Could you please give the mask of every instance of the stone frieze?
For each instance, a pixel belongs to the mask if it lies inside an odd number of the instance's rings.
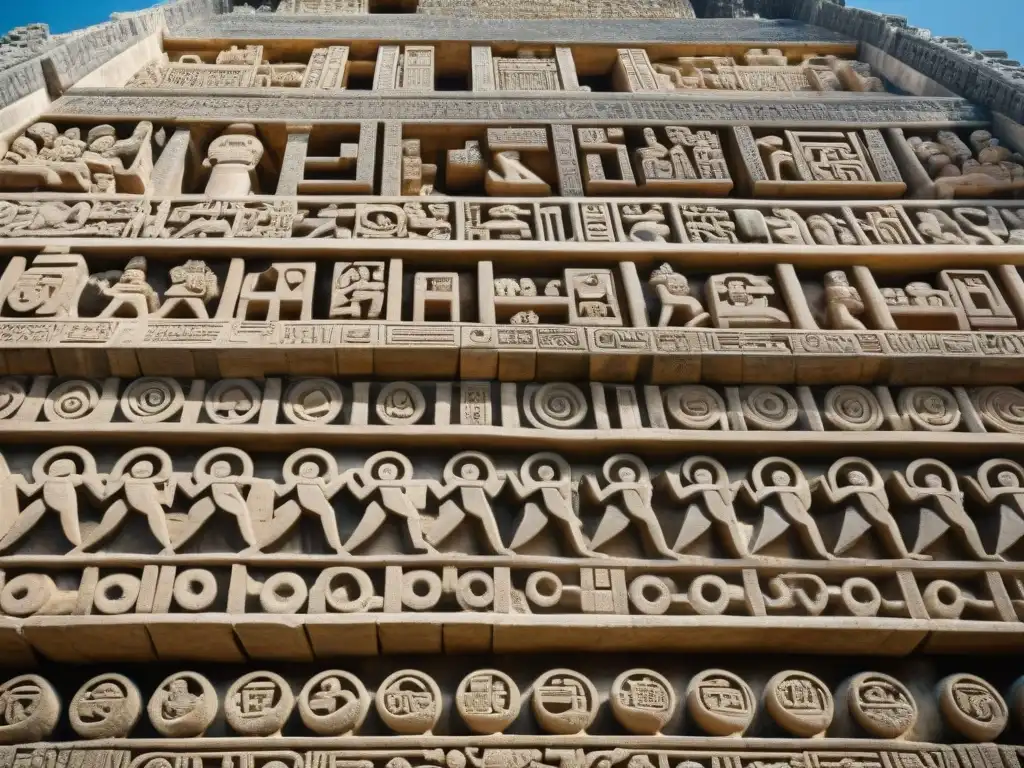
[[[524,198],[374,197],[258,197],[213,201],[197,196],[162,197],[43,195],[0,196],[0,239],[101,239],[115,247],[121,239],[165,241],[222,238],[257,247],[266,239],[332,240],[332,248],[343,248],[356,239],[364,249],[393,241],[429,240],[431,254],[445,248],[449,242],[489,241],[488,248],[500,248],[511,239],[517,249],[530,249],[541,243],[619,243],[617,251],[659,248],[665,243],[691,247],[800,246],[794,258],[815,256],[805,245],[863,249],[902,248],[901,259],[913,248],[939,249],[1024,245],[1024,211],[1014,201],[988,201],[982,204],[914,201],[867,203],[794,202],[776,203],[699,198],[677,199],[662,197],[598,199],[546,198],[541,202]],[[828,258],[836,267],[845,256],[831,249]],[[594,247],[594,258],[602,258],[600,246]]]
[[[66,94],[48,108],[48,117],[94,116],[106,119],[175,119],[183,115],[197,119],[287,121],[292,120],[329,121],[343,113],[346,120],[501,120],[515,123],[546,120],[561,121],[684,123],[697,125],[798,123],[881,127],[895,125],[968,125],[988,122],[987,113],[964,99],[866,95],[857,99],[824,100],[820,93],[805,101],[792,98],[784,100],[729,98],[707,98],[699,100],[630,94],[625,99],[609,93],[599,97],[558,92],[537,96],[519,96],[513,100],[464,93],[432,96],[390,95],[297,96],[287,89],[275,94],[269,90],[243,98],[212,90],[205,94],[183,93],[152,95],[118,89],[90,89]]]
[[[996,673],[997,684],[959,669],[941,678],[936,665],[925,665],[919,675],[937,683],[933,691],[884,663],[895,675],[862,666],[817,670],[824,678],[803,669],[783,669],[770,676],[741,664],[739,671],[674,662],[670,657],[651,657],[649,667],[597,669],[586,663],[569,667],[485,668],[467,659],[449,671],[431,664],[403,669],[399,663],[357,663],[345,670],[313,667],[256,671],[236,677],[223,668],[200,672],[167,667],[131,676],[108,670],[94,676],[74,672],[53,682],[43,673],[16,676],[0,684],[0,696],[11,702],[0,728],[5,758],[15,766],[32,754],[50,756],[73,750],[70,764],[95,764],[106,751],[123,751],[133,765],[151,765],[162,748],[174,759],[235,764],[223,753],[202,751],[248,748],[250,765],[275,756],[281,760],[295,747],[295,765],[340,762],[346,754],[358,755],[365,764],[397,753],[434,767],[547,764],[561,768],[574,765],[649,766],[690,762],[699,765],[772,759],[829,766],[848,750],[866,750],[857,759],[929,757],[923,764],[957,767],[962,759],[985,752],[999,765],[1002,753],[1009,762],[1016,748],[991,742],[1010,742],[1018,701],[1004,698],[1006,674]],[[44,743],[66,732],[79,738],[78,744]],[[160,738],[142,736],[148,724]],[[406,758],[394,756],[389,763],[400,766]],[[606,748],[615,735],[622,746]]]
[[[398,446],[450,443],[518,447],[528,440],[531,445],[558,448],[600,444],[610,447],[630,445],[656,452],[676,450],[710,440],[716,445],[754,446],[766,439],[795,451],[842,445],[870,450],[955,452],[966,443],[989,448],[1014,446],[1024,432],[1024,391],[1007,385],[975,388],[856,386],[811,387],[682,385],[673,387],[570,383],[422,382],[351,382],[319,377],[209,380],[162,377],[92,380],[42,377],[0,377],[0,425],[6,435],[41,441],[70,439],[92,441],[188,437],[195,445],[215,442],[225,426],[258,450],[262,439],[272,434],[275,446],[302,442],[314,428],[318,443],[340,445],[377,438]]]

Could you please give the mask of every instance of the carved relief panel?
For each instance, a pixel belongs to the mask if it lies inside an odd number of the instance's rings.
[[[645,49],[619,49],[612,77],[617,90],[630,92],[712,90],[782,93],[848,91],[866,92],[883,90],[883,83],[871,74],[870,67],[859,62],[844,60],[834,56],[820,56],[800,52],[794,62],[780,49],[750,49],[742,57],[706,56],[690,56],[652,62]]]
[[[816,195],[821,196],[854,195],[869,197],[899,197],[905,192],[906,186],[880,131],[872,129],[860,131],[819,131],[789,130],[776,132],[739,127],[732,129],[732,136],[745,167],[745,189],[751,195],[786,196]]]
[[[567,47],[556,47],[552,49],[518,48],[512,56],[494,52],[493,46],[473,46],[471,53],[471,82],[473,91],[567,91],[590,90],[579,86],[571,49]]]
[[[24,191],[52,191],[143,194],[149,192],[154,161],[157,154],[153,124],[146,120],[119,130],[108,123],[85,128],[61,126],[46,122],[34,123],[12,140],[0,162],[0,189]]]
[[[968,134],[950,130],[940,130],[933,132],[907,131],[900,129],[889,129],[889,134],[897,162],[911,187],[912,196],[933,199],[976,198],[1015,196],[1024,186],[1024,157],[1001,143],[990,130],[978,129]]]

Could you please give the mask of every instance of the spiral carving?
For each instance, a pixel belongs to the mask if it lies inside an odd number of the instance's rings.
[[[165,378],[146,377],[132,382],[127,386],[120,399],[121,413],[130,421],[136,423],[157,423],[169,420],[181,410],[184,404],[184,393],[179,383],[173,379]]]
[[[71,380],[58,385],[48,396],[44,405],[44,413],[47,421],[73,421],[86,418],[94,411],[100,401],[100,394],[97,388],[92,383],[82,380]]]
[[[571,429],[580,425],[586,417],[588,410],[587,401],[582,391],[576,385],[565,383],[553,383],[540,386],[533,385],[528,388],[526,415],[533,426],[540,428]]]
[[[722,426],[727,415],[727,407],[721,396],[711,388],[701,385],[674,386],[665,392],[665,403],[668,414],[675,423],[683,429],[706,430]]]
[[[842,431],[875,431],[881,427],[884,418],[881,406],[874,394],[866,388],[851,385],[834,387],[827,392],[824,402],[824,416],[830,425]]]
[[[333,422],[341,412],[344,400],[342,391],[339,385],[333,381],[323,378],[315,378],[299,381],[291,385],[286,392],[283,404],[283,414],[289,422],[297,424],[324,424]]]
[[[910,387],[901,391],[898,400],[898,407],[902,415],[909,420],[914,429],[936,432],[944,432],[956,430],[961,420],[961,413],[957,401],[950,392],[936,387]]]
[[[742,410],[748,426],[758,429],[780,431],[788,429],[796,423],[799,411],[796,400],[787,392],[779,387],[763,386],[748,390],[742,400]]]
[[[15,379],[0,379],[0,420],[6,419],[12,416],[19,410],[25,399],[26,393],[23,385]]]
[[[999,431],[1016,434],[1024,434],[1024,392],[1014,388],[1003,386],[991,386],[980,389],[975,396],[978,409],[982,419],[987,427]]]

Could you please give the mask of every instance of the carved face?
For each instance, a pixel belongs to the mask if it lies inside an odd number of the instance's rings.
[[[316,462],[306,461],[301,464],[298,470],[298,475],[305,479],[312,479],[318,477],[320,473],[320,469]]]
[[[619,482],[635,482],[637,478],[637,473],[632,467],[626,466],[620,466],[617,471],[617,478]]]
[[[1015,473],[1008,470],[1005,470],[998,473],[997,480],[1000,487],[1019,487],[1021,483],[1019,478]]]
[[[480,468],[475,464],[467,462],[460,467],[459,473],[462,478],[466,480],[473,481],[478,480],[481,474],[480,472]]]
[[[847,476],[849,483],[854,486],[868,486],[869,481],[865,473],[859,470],[852,470]]]
[[[924,482],[927,487],[932,488],[943,488],[943,481],[941,476],[931,472],[924,477]]]
[[[135,269],[125,269],[119,280],[120,283],[137,285],[145,283],[146,275],[143,271]]]
[[[74,461],[70,459],[57,459],[51,463],[48,469],[48,476],[56,478],[61,478],[70,476],[74,474],[76,469]]]
[[[136,462],[131,466],[130,473],[134,479],[146,479],[150,477],[154,474],[154,466],[152,462],[147,460],[141,460]]]
[[[700,484],[710,484],[713,480],[713,476],[710,470],[706,469],[699,469],[695,471],[694,476],[695,481]]]
[[[771,475],[772,483],[777,486],[790,486],[792,481],[790,474],[784,470],[778,469],[773,471]]]
[[[211,465],[210,470],[210,475],[215,478],[221,479],[229,477],[231,474],[231,467],[229,462],[225,460],[218,460]]]

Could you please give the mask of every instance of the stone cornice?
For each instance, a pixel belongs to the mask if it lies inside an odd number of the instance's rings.
[[[611,124],[634,122],[698,125],[794,125],[875,127],[964,125],[983,124],[988,120],[987,112],[964,99],[841,94],[834,99],[819,93],[810,98],[689,97],[658,94],[521,93],[500,95],[452,92],[407,95],[399,93],[347,92],[340,96],[298,93],[291,89],[263,89],[259,90],[215,89],[200,92],[110,89],[84,89],[67,94],[49,108],[48,117],[87,117],[98,120],[151,119],[157,120],[276,121],[348,122],[362,120],[463,121],[496,121],[514,123],[544,121]]]
[[[432,16],[374,14],[365,16],[332,17],[225,14],[210,19],[193,21],[171,33],[173,39],[235,38],[264,40],[302,38],[350,40],[371,40],[398,39],[410,41],[454,40],[467,41],[492,41],[513,40],[520,43],[620,43],[634,46],[649,43],[748,43],[752,45],[796,43],[837,45],[853,43],[849,37],[829,30],[790,20],[717,19],[679,20],[602,20],[600,25],[584,20],[508,20],[449,18]]]

